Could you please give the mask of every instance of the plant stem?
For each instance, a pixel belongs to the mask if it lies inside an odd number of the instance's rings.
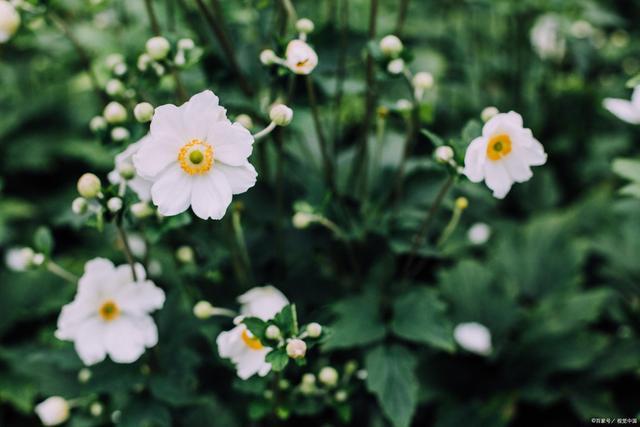
[[[253,135],[254,140],[257,141],[265,137],[271,133],[276,127],[276,125],[274,122],[270,122],[270,124],[266,127],[260,131]]]
[[[407,13],[408,7],[410,0],[401,0],[399,8],[398,13],[395,31],[395,35],[401,37],[403,31]]]
[[[71,283],[76,284],[78,280],[78,277],[65,269],[53,261],[49,260],[46,265],[47,270],[53,274]]]
[[[157,36],[161,35],[161,30],[154,8],[153,4],[153,0],[145,0],[145,5],[148,17],[149,17],[150,25],[153,33]]]
[[[340,48],[338,53],[336,79],[336,92],[334,110],[334,123],[333,136],[334,141],[337,141],[340,132],[341,116],[341,108],[343,96],[344,82],[346,75],[346,64],[348,45],[349,11],[349,0],[340,0],[341,10],[340,14],[341,18],[340,41]]]
[[[443,231],[439,239],[438,238],[437,246],[440,247],[444,244],[455,230],[460,220],[462,212],[462,209],[455,207],[452,213],[451,219]]]
[[[289,22],[293,24],[294,26],[297,20],[297,14],[295,8],[292,3],[291,0],[281,0],[281,3],[283,7],[287,13],[289,20]]]
[[[336,191],[336,186],[334,180],[333,167],[330,155],[328,144],[323,131],[319,111],[318,104],[313,83],[311,76],[306,76],[307,93],[317,136],[320,148],[326,184],[335,195]]]
[[[247,276],[248,280],[251,276],[251,264],[245,240],[242,226],[241,221],[240,210],[234,207],[232,214],[232,227],[235,240],[242,266]]]
[[[132,275],[134,282],[137,282],[137,276],[135,266],[135,261],[131,251],[127,237],[125,232],[122,226],[119,222],[115,221],[115,225],[117,230],[118,236],[121,241],[123,245],[123,251],[132,271]]]

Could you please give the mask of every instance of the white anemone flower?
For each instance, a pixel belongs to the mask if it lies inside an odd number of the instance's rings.
[[[315,69],[318,64],[318,57],[314,49],[305,42],[297,39],[291,41],[287,46],[285,64],[290,70],[296,74],[304,75],[308,75]]]
[[[271,348],[265,346],[255,337],[248,330],[244,324],[238,324],[233,329],[220,333],[217,338],[218,351],[221,357],[230,359],[235,364],[238,376],[245,380],[256,374],[263,377],[271,371],[271,364],[264,360]],[[242,307],[240,311],[243,316],[250,316],[268,320],[272,318],[290,302],[279,290],[271,286],[255,287],[237,298]]]
[[[566,42],[562,32],[562,27],[560,19],[555,14],[547,14],[539,17],[531,31],[530,37],[532,46],[540,58],[544,60],[554,60],[559,61],[564,57],[566,50]]]
[[[110,260],[97,258],[87,262],[83,276],[79,279],[77,292],[74,301],[64,306],[58,320],[56,336],[60,340],[74,341],[76,351],[85,365],[92,365],[104,360],[107,355],[116,363],[133,363],[144,353],[145,349],[155,346],[158,340],[157,327],[149,313],[162,307],[165,300],[165,293],[151,281],[146,279],[144,269],[140,264],[136,265],[137,281],[134,281],[130,265],[115,266]]]
[[[245,192],[255,184],[257,173],[248,160],[254,140],[250,132],[239,123],[231,123],[226,116],[226,110],[219,105],[217,96],[208,89],[194,96],[180,107],[170,104],[157,107],[150,125],[150,138],[144,140],[133,158],[137,173],[144,178],[152,181],[151,196],[160,213],[165,216],[177,215],[191,207],[196,215],[203,219],[219,219],[223,217],[234,195]]]
[[[66,399],[59,396],[52,396],[36,405],[34,409],[37,415],[44,426],[54,426],[62,424],[68,420],[70,413],[70,406]]]
[[[538,166],[546,163],[547,156],[541,143],[534,138],[530,129],[523,127],[523,119],[518,113],[513,112],[497,114],[484,125],[481,136],[473,140],[466,151],[464,173],[472,182],[480,182],[484,180],[486,184],[493,192],[494,197],[501,199],[505,197],[514,182],[527,182],[533,175],[530,166]]]
[[[146,140],[150,139],[149,134],[138,141],[130,145],[122,152],[115,157],[115,169],[108,174],[109,181],[113,184],[120,184],[123,179],[121,172],[130,168],[135,170],[133,164],[133,157],[137,152],[141,146]],[[126,184],[138,197],[142,201],[151,201],[151,189],[153,182],[144,178],[136,173],[131,178],[126,180]]]
[[[630,124],[640,124],[640,85],[635,87],[635,88],[630,101],[624,99],[606,98],[603,102],[603,106],[618,118]]]
[[[457,325],[454,330],[454,338],[459,345],[467,351],[482,355],[489,355],[492,351],[491,333],[488,328],[481,324],[474,322],[467,323],[462,323]]]

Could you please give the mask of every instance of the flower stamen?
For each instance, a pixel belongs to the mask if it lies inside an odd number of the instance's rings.
[[[178,160],[182,169],[190,175],[203,174],[209,171],[213,164],[214,157],[213,152],[213,148],[210,144],[198,139],[193,139],[181,148],[178,156]]]
[[[99,313],[102,319],[107,322],[112,321],[118,318],[120,314],[120,310],[116,303],[112,300],[108,300],[103,303],[99,309]]]
[[[504,157],[508,155],[512,150],[512,144],[509,135],[505,134],[498,134],[491,137],[487,146],[487,156],[490,160],[495,161],[499,160]]]
[[[264,347],[263,346],[258,338],[254,337],[246,328],[242,332],[241,337],[246,346],[253,350],[260,350]]]

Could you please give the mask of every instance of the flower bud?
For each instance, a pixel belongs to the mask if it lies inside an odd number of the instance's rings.
[[[432,88],[434,84],[434,79],[432,74],[428,72],[419,72],[414,76],[412,80],[412,84],[414,88],[423,90]]]
[[[100,116],[96,116],[91,119],[89,126],[90,130],[95,133],[105,130],[107,126],[107,122],[104,117]]]
[[[275,325],[272,324],[267,327],[265,331],[265,334],[267,338],[274,340],[281,338],[281,332],[279,328]]]
[[[111,124],[117,124],[125,122],[127,118],[127,112],[124,106],[118,102],[112,101],[106,106],[103,112],[103,115],[107,122]]]
[[[120,142],[128,140],[130,136],[130,133],[128,129],[119,126],[112,129],[111,134],[111,139],[117,142]]]
[[[140,71],[145,72],[148,68],[149,64],[152,62],[152,58],[147,54],[145,53],[139,56],[137,60],[137,67]]]
[[[499,110],[494,106],[487,106],[489,107],[484,108],[481,113],[481,119],[485,122],[489,121],[492,118],[498,114],[499,114]]]
[[[397,57],[401,53],[403,49],[403,45],[401,40],[397,36],[393,35],[388,35],[382,38],[379,45],[380,49],[385,56],[392,57]]]
[[[454,330],[454,339],[464,349],[471,352],[482,355],[487,355],[491,353],[492,349],[491,338],[491,334],[488,328],[481,324],[474,322],[458,324]]]
[[[165,38],[161,36],[157,36],[151,38],[147,41],[145,46],[146,50],[150,57],[156,60],[161,60],[167,57],[171,47],[169,41]]]
[[[83,368],[79,370],[78,375],[78,381],[83,384],[87,383],[91,378],[92,377],[92,373],[90,369],[86,368]]]
[[[194,262],[195,257],[195,253],[192,247],[184,245],[186,246],[180,246],[176,251],[176,259],[180,262],[184,264],[190,264]]]
[[[110,79],[107,83],[105,87],[105,91],[108,95],[113,97],[116,96],[122,95],[124,93],[125,89],[124,85],[120,80],[116,79]]]
[[[96,197],[100,193],[101,189],[101,182],[99,178],[94,174],[90,173],[84,173],[79,179],[77,183],[77,188],[78,192],[82,197],[90,199]]]
[[[316,378],[314,374],[310,373],[307,373],[302,376],[301,383],[305,385],[314,385],[316,381]]]
[[[446,163],[450,162],[453,158],[454,157],[454,153],[453,149],[449,146],[440,146],[436,148],[435,153],[435,157],[438,162],[442,163]]]
[[[271,108],[269,115],[271,120],[278,126],[285,126],[289,125],[292,120],[293,116],[293,110],[283,104],[278,104]]]
[[[325,367],[320,370],[318,377],[320,382],[329,387],[334,387],[338,381],[339,375],[336,369],[332,367]]]
[[[64,423],[69,417],[70,408],[68,403],[64,398],[57,396],[53,396],[38,404],[35,408],[36,413],[43,425],[48,426],[55,426]]]
[[[463,197],[458,197],[455,201],[455,205],[456,209],[463,210],[467,208],[469,203],[467,198]]]
[[[314,22],[307,18],[302,18],[297,21],[295,26],[297,31],[300,33],[304,34],[308,34],[314,31]]]
[[[21,272],[25,271],[32,266],[34,256],[35,256],[33,249],[26,247],[22,248],[14,248],[7,251],[5,259],[6,264],[9,269],[16,272]]]
[[[318,56],[314,49],[305,42],[301,40],[293,40],[287,44],[285,65],[294,73],[300,75],[308,75],[315,69],[318,64]]]
[[[104,406],[99,402],[93,402],[90,406],[89,410],[92,416],[97,417],[101,416],[104,410]]]
[[[390,74],[394,74],[395,75],[400,74],[404,71],[405,67],[405,63],[403,59],[399,58],[393,60],[389,62],[387,66],[387,70]]]
[[[2,0],[0,0],[0,43],[3,43],[9,40],[19,28],[21,21],[21,17],[10,2]]]
[[[485,223],[475,223],[468,229],[467,237],[470,242],[475,245],[481,245],[487,242],[491,235],[491,230],[490,226]]]
[[[134,166],[131,162],[127,161],[124,161],[117,165],[116,169],[120,177],[125,180],[129,180],[133,179],[136,175],[136,171]]]
[[[154,71],[158,77],[162,77],[165,73],[166,71],[165,67],[162,64],[154,62],[152,64]]]
[[[116,66],[122,63],[124,63],[124,56],[118,53],[113,53],[108,55],[105,59],[105,64],[109,70],[113,70]]]
[[[196,318],[204,320],[209,318],[214,315],[216,311],[212,305],[207,301],[202,300],[196,303],[193,308],[193,313]]]
[[[143,201],[132,204],[130,207],[130,210],[133,216],[139,219],[146,218],[153,215],[154,211],[152,207],[146,202]]]
[[[300,339],[294,338],[287,343],[286,350],[288,356],[293,359],[297,359],[304,358],[307,349],[307,345],[304,341]]]
[[[298,229],[304,229],[314,222],[316,218],[315,215],[305,212],[298,212],[293,215],[292,222],[293,226]]]
[[[262,64],[267,66],[272,65],[278,61],[278,58],[274,51],[270,49],[266,49],[262,51],[261,52],[259,56],[260,61]]]
[[[356,372],[356,378],[363,381],[367,379],[368,375],[368,371],[365,369],[361,369]]]
[[[236,118],[235,120],[248,130],[252,129],[253,127],[253,121],[251,117],[249,115],[245,114],[239,114]]]
[[[189,38],[183,38],[178,41],[177,45],[179,50],[191,50],[195,48],[195,44],[193,40]]]
[[[72,202],[71,206],[72,212],[73,212],[78,215],[81,215],[87,212],[88,208],[88,204],[85,198],[81,197],[76,197]]]
[[[116,213],[122,209],[123,203],[122,199],[118,197],[111,197],[107,202],[107,207],[110,212],[115,213]]]
[[[322,326],[318,323],[314,322],[307,325],[306,330],[307,333],[309,337],[313,338],[317,338],[321,336],[322,332]]]
[[[44,254],[40,253],[35,253],[32,259],[32,265],[38,267],[44,264],[45,260],[46,259]]]
[[[344,402],[347,400],[348,396],[347,392],[344,390],[338,390],[334,395],[335,400],[338,402]]]
[[[154,113],[154,107],[150,103],[146,102],[142,102],[137,104],[134,109],[134,115],[137,121],[141,123],[145,123],[151,121]]]
[[[113,67],[113,73],[117,76],[123,76],[128,70],[128,68],[126,64],[124,63],[119,63]]]

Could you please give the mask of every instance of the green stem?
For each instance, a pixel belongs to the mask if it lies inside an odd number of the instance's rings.
[[[437,245],[439,248],[444,244],[455,230],[461,218],[462,210],[456,207],[453,212],[451,218],[449,222],[443,231],[442,234],[438,240]]]
[[[131,269],[132,275],[134,282],[138,282],[135,265],[135,261],[130,248],[127,236],[122,226],[119,222],[115,221],[115,225],[117,230],[117,234],[123,245],[123,251]]]
[[[396,24],[395,33],[398,37],[401,37],[406,19],[408,7],[410,0],[401,0],[399,8],[398,13]]]
[[[313,82],[311,76],[306,76],[306,83],[309,102],[311,108],[312,116],[320,148],[323,166],[323,170],[326,183],[333,193],[336,193],[336,187],[334,179],[333,167],[330,156],[330,150],[322,128],[319,111],[318,102],[315,93]]]
[[[235,240],[241,262],[243,268],[246,274],[248,280],[251,275],[251,264],[245,240],[242,226],[241,222],[241,218],[239,209],[234,208],[232,214],[232,226]]]
[[[79,279],[77,276],[65,269],[58,264],[51,260],[46,263],[46,267],[48,271],[57,276],[73,284],[77,283]]]

